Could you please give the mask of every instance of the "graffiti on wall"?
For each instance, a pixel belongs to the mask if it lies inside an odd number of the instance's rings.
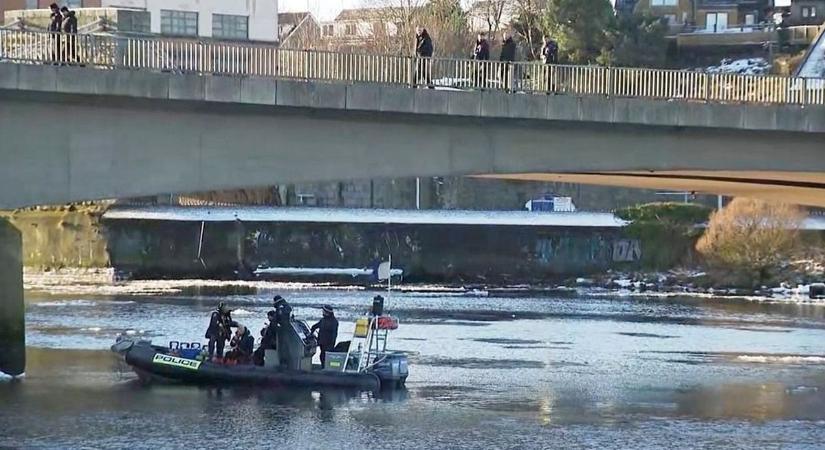
[[[639,239],[622,239],[614,242],[612,256],[614,262],[635,262],[640,260],[642,255],[641,250],[641,245]]]
[[[586,265],[605,264],[612,262],[638,262],[641,258],[641,245],[638,239],[621,239],[615,240],[607,239],[603,236],[597,235],[584,237],[572,236],[561,236],[543,237],[536,240],[534,250],[534,256],[537,261],[542,264]]]

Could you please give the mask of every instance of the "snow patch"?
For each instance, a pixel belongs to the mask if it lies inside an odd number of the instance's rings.
[[[778,364],[788,365],[791,364],[825,364],[825,357],[819,356],[803,356],[799,355],[789,356],[778,356],[766,355],[762,356],[750,355],[741,355],[736,358],[737,361],[749,363]]]
[[[730,59],[723,59],[719,65],[706,67],[703,71],[709,73],[731,73],[747,75],[763,75],[769,73],[771,66],[764,58],[747,58],[734,60]]]
[[[627,223],[611,213],[582,212],[568,213],[559,212],[545,213],[522,211],[421,210],[366,209],[288,207],[256,207],[252,206],[230,207],[162,207],[120,208],[111,209],[104,214],[104,218],[110,220],[137,220],[231,222],[238,220],[246,222],[275,222],[346,223],[477,225],[550,226],[607,227],[624,227]]]

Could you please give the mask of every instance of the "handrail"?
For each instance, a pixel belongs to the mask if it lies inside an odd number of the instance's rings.
[[[253,76],[349,83],[377,83],[415,87],[446,88],[584,96],[591,95],[710,102],[761,103],[811,105],[825,105],[825,79],[698,72],[677,70],[565,65],[549,65],[533,62],[508,62],[437,58],[419,58],[407,56],[282,49],[264,44],[88,34],[72,35],[15,30],[0,30],[0,61],[68,65],[211,75]]]

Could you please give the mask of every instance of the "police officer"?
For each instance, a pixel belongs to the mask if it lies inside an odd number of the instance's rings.
[[[209,326],[206,332],[205,337],[209,339],[208,348],[209,359],[212,360],[215,354],[215,350],[217,350],[217,358],[222,359],[225,343],[231,336],[231,327],[239,325],[231,319],[231,312],[222,301],[216,310],[212,312]]]
[[[311,327],[311,332],[318,330],[318,344],[320,348],[320,356],[322,367],[325,365],[325,353],[334,349],[337,338],[338,326],[338,322],[334,315],[333,307],[329,305],[324,305],[322,309],[323,313],[322,319],[317,323]]]

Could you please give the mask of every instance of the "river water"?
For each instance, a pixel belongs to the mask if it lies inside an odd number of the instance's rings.
[[[201,340],[210,311],[222,299],[236,309],[235,319],[257,330],[261,326],[274,291],[240,295],[27,295],[28,372],[24,382],[0,383],[0,447],[87,448],[423,448],[822,448],[825,436],[825,306],[721,300],[526,296],[500,297],[479,293],[458,295],[442,292],[394,294],[387,306],[402,322],[389,344],[410,354],[411,372],[406,392],[375,394],[293,389],[224,389],[158,385],[142,386],[107,348],[123,332],[159,342]],[[352,332],[354,318],[368,308],[373,293],[360,290],[321,290],[278,291],[292,302],[297,318],[316,319],[324,302],[335,306],[342,334]]]

